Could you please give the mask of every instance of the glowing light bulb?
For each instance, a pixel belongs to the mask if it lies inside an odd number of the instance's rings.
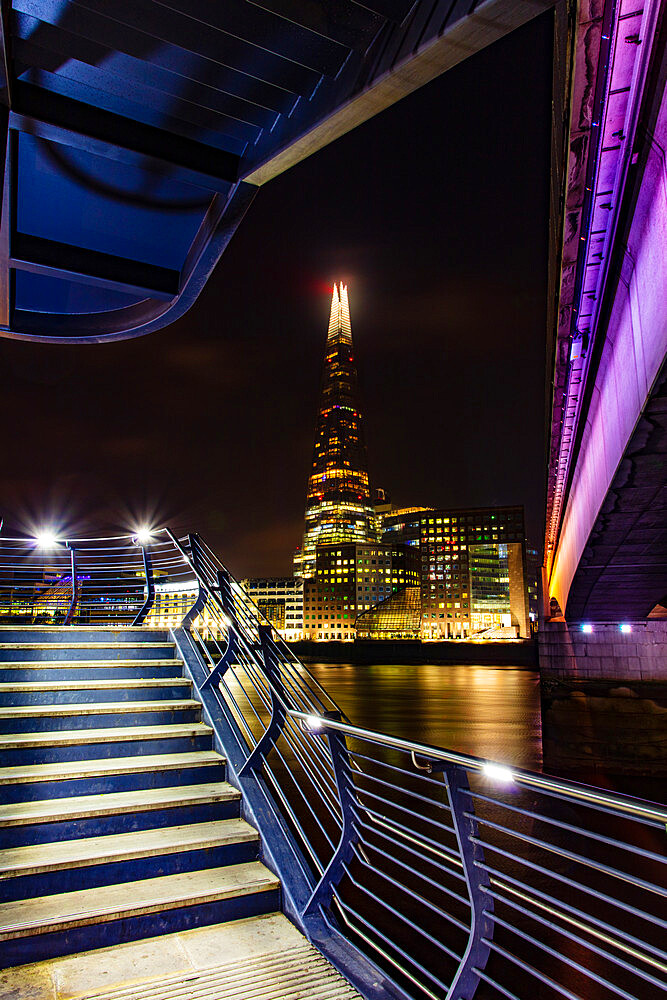
[[[493,763],[485,763],[482,768],[482,772],[484,776],[496,782],[505,784],[510,783],[514,780],[513,772],[506,766]]]
[[[146,527],[143,527],[138,530],[136,534],[135,539],[136,544],[143,546],[149,544],[152,539],[152,533],[150,529]]]
[[[593,626],[588,623],[581,625],[581,629],[583,633],[589,634],[593,632]]]
[[[48,529],[40,532],[35,538],[36,545],[40,548],[45,549],[53,547],[58,541],[58,539],[54,531]]]
[[[621,633],[627,634],[632,632],[632,626],[629,624],[624,623],[619,626]]]
[[[319,716],[311,715],[307,717],[306,722],[309,729],[317,731],[322,728],[322,721]]]

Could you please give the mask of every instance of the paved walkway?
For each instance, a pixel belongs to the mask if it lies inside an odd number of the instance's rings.
[[[0,1000],[149,1000],[251,1000],[361,1000],[360,996],[306,940],[282,914],[275,913],[142,940],[0,971]]]

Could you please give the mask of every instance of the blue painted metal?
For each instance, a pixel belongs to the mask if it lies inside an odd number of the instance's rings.
[[[187,786],[210,783],[211,769],[195,764],[177,770],[182,793],[172,805],[2,828],[3,844],[29,844],[217,819],[242,813],[260,831],[262,859],[281,877],[283,910],[369,1000],[468,1000],[483,990],[511,998],[604,995],[640,1000],[667,991],[663,884],[666,811],[664,806],[353,726],[275,633],[201,538],[177,539],[169,533],[157,556],[167,582],[179,581],[191,591],[196,579],[202,604],[172,636],[208,728],[187,722],[185,735],[149,734],[114,743],[114,725],[140,724],[145,715],[133,709],[131,693],[104,739],[80,723],[81,743],[58,747],[56,732],[44,747],[6,747],[4,765],[117,758],[118,774],[55,780],[14,785],[11,801],[173,786],[168,773],[146,767],[123,773],[123,762],[144,755],[215,747],[226,758],[228,779],[242,792],[240,801],[188,803]],[[278,905],[274,898],[163,914],[113,927],[105,942],[241,915],[244,906]],[[98,676],[140,677],[151,661],[115,669],[112,659],[80,660],[59,669],[52,660],[37,671],[86,678],[85,703]],[[148,878],[162,862],[133,860],[74,874],[74,885],[93,885],[137,872]],[[31,957],[93,945],[89,930],[38,941]],[[37,873],[13,884],[12,892],[58,889],[60,873]],[[167,870],[189,870],[203,862],[198,850],[186,850],[164,861]],[[0,961],[26,959],[27,943],[0,947]],[[83,627],[80,635],[117,637],[118,630]],[[10,598],[0,590],[0,607],[20,610],[22,598]],[[171,686],[155,690],[155,701],[180,697]],[[167,673],[178,688],[179,661]],[[23,680],[32,668],[11,667]],[[164,722],[170,708],[148,716]],[[245,856],[240,846],[224,857]],[[91,572],[93,591],[101,578]]]
[[[479,843],[479,831],[470,798],[466,795],[470,789],[466,772],[459,768],[449,766],[442,768],[455,831],[467,884],[471,910],[470,934],[466,950],[447,994],[448,1000],[472,1000],[480,982],[479,970],[485,970],[490,954],[489,940],[494,937],[494,925],[490,917],[494,908],[493,898],[485,892],[490,884],[490,877],[486,869],[484,852]]]
[[[72,343],[138,336],[174,321],[192,305],[252,200],[257,184],[285,168],[273,163],[294,146],[318,148],[460,60],[553,4],[554,0],[488,0],[479,17],[475,0],[400,0],[360,4],[356,0],[258,3],[242,0],[213,4],[198,0],[179,7],[143,0],[2,0],[0,23],[0,125],[10,154],[0,255],[4,289],[0,336]],[[453,33],[450,53],[433,55],[448,33]],[[141,231],[150,252],[140,253],[132,236]],[[109,224],[89,228],[92,216]],[[313,133],[322,127],[328,134],[314,141]],[[383,89],[393,73],[392,95]],[[414,61],[430,67],[415,72]],[[294,161],[308,153],[299,147]],[[49,166],[38,170],[35,157]],[[48,221],[50,233],[38,231]]]
[[[64,621],[64,625],[69,625],[74,615],[78,599],[79,591],[79,584],[77,576],[76,555],[76,551],[74,547],[70,547],[71,561],[70,565],[71,571],[72,595],[71,602]]]
[[[143,625],[148,614],[152,608],[155,600],[155,587],[150,552],[147,544],[141,546],[143,560],[144,576],[146,583],[146,599],[143,606],[134,619],[132,623],[133,626],[139,626]]]
[[[361,808],[357,795],[345,737],[342,733],[335,731],[324,731],[323,736],[327,741],[331,757],[342,816],[342,826],[338,845],[302,913],[302,919],[307,920],[310,915],[321,908],[330,906],[334,889],[344,876],[347,866],[352,861],[359,838],[358,831],[361,821]],[[343,717],[339,711],[324,712],[323,718],[340,722]]]

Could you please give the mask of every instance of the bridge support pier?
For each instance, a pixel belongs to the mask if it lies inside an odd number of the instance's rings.
[[[626,632],[616,623],[591,623],[584,626],[562,620],[545,622],[539,632],[544,770],[579,775],[650,775],[657,778],[667,776],[667,620],[649,620],[625,624]]]

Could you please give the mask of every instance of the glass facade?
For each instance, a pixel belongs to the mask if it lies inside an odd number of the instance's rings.
[[[407,586],[373,608],[362,613],[356,620],[355,625],[357,639],[419,639],[421,629],[421,591],[419,586]]]
[[[316,555],[316,571],[314,576],[306,582],[304,590],[304,637],[319,640],[351,640],[355,638],[355,621],[361,612],[368,610],[408,585],[418,587],[419,575],[417,553],[406,546],[379,546],[375,543],[357,544],[350,543],[337,546],[319,546]]]
[[[382,540],[419,546],[421,564],[422,638],[429,639],[470,637],[480,631],[479,619],[473,616],[473,586],[478,590],[490,585],[490,577],[495,573],[499,602],[496,606],[499,626],[508,620],[502,616],[510,615],[511,626],[521,637],[530,635],[527,599],[524,516],[522,506],[460,509],[439,509],[407,508],[386,514],[382,517]],[[501,545],[505,547],[506,568],[501,569],[498,556],[495,569],[481,556],[472,559],[476,549],[487,547],[498,549]],[[499,590],[507,584],[509,588],[509,603]],[[487,613],[492,596],[489,590],[489,598],[482,613]],[[476,579],[479,572],[487,580],[486,584]]]
[[[318,546],[355,542],[377,541],[376,517],[371,507],[362,416],[357,401],[357,375],[353,349],[347,288],[342,284],[334,286],[320,394],[320,402],[311,472],[308,483],[303,548],[295,555],[295,574],[308,578],[315,576],[316,552]]]

